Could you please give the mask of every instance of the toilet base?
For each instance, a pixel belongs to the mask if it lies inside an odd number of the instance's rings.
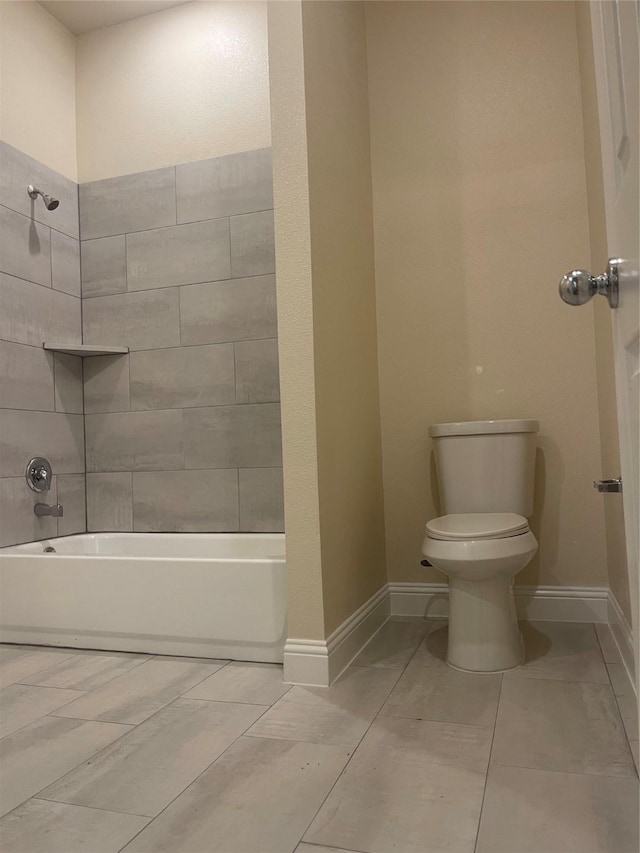
[[[449,576],[449,619],[447,661],[453,668],[473,672],[498,672],[518,668],[524,661],[524,643],[519,629],[513,592],[513,576],[501,576],[482,581],[471,581]]]

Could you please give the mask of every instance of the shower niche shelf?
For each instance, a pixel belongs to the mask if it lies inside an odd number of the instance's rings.
[[[46,350],[70,355],[83,357],[109,355],[117,355],[126,354],[130,351],[128,347],[81,344],[64,344],[44,342],[42,347]]]

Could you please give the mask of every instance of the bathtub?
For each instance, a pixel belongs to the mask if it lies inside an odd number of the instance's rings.
[[[270,662],[281,662],[285,637],[285,534],[187,534],[99,533],[64,537],[0,549],[0,641],[5,642]]]

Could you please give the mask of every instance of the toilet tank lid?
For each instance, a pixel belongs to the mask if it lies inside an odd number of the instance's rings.
[[[510,419],[506,420],[491,420],[456,422],[431,425],[428,431],[430,437],[465,435],[498,434],[529,432],[537,433],[539,429],[539,424],[537,420],[529,419]]]

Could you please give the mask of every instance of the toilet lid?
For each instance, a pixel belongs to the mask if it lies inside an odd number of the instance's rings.
[[[447,540],[471,540],[505,538],[528,532],[528,523],[525,517],[512,513],[466,513],[441,516],[428,522],[426,526],[426,532],[432,539]]]

